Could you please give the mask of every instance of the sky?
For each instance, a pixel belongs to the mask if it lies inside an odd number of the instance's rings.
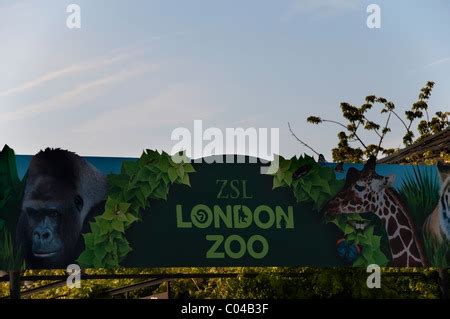
[[[291,136],[286,124],[290,122],[297,136],[331,160],[331,149],[336,145],[338,128],[331,125],[314,126],[305,122],[309,114],[340,120],[339,104],[344,101],[360,106],[367,95],[382,96],[394,102],[399,110],[406,110],[417,98],[420,89],[429,79],[436,82],[430,103],[430,112],[450,110],[450,1],[442,0],[370,0],[226,0],[216,1],[202,0],[125,1],[113,0],[0,0],[0,145],[7,144],[19,154],[33,154],[46,147],[60,147],[74,151],[81,155],[137,157],[146,148],[170,151],[175,142],[171,140],[171,132],[178,127],[193,128],[193,120],[202,119],[204,127],[280,128],[280,153],[284,156],[311,152]],[[381,29],[368,29],[366,7],[371,3],[377,3],[381,9]],[[81,29],[68,29],[66,7],[73,2],[81,7]],[[386,138],[386,146],[401,147],[402,130],[399,122],[394,122],[393,131]]]

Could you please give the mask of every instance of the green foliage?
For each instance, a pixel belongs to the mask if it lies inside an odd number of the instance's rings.
[[[314,124],[331,123],[336,124],[345,130],[338,133],[339,141],[337,147],[332,149],[333,158],[335,162],[361,162],[371,156],[378,156],[378,154],[390,155],[396,151],[396,149],[383,148],[383,142],[386,136],[391,130],[392,125],[391,120],[394,116],[399,121],[405,130],[403,141],[404,146],[409,146],[415,142],[433,134],[443,131],[449,126],[448,117],[449,112],[436,112],[434,117],[430,118],[428,110],[428,101],[435,83],[429,80],[421,90],[417,101],[413,103],[410,109],[405,111],[403,119],[397,112],[395,104],[382,97],[378,97],[374,95],[367,96],[364,102],[360,107],[354,106],[346,102],[341,103],[340,107],[342,115],[346,122],[342,122],[323,118],[316,116],[311,116],[307,118],[307,122]],[[386,118],[381,119],[381,124],[369,119],[369,111],[372,110],[375,104],[381,105],[380,114]],[[364,130],[375,134],[378,142],[369,144],[363,141],[360,134],[360,130]],[[417,131],[420,135],[416,140],[412,125],[418,119]],[[357,143],[360,145],[355,146],[351,143]]]
[[[383,252],[381,246],[381,242],[382,236],[374,234],[375,225],[371,225],[365,228],[363,231],[355,229],[348,221],[355,221],[361,223],[370,223],[370,220],[366,220],[360,214],[343,214],[337,216],[335,219],[331,220],[344,234],[346,240],[351,243],[359,245],[362,250],[361,254],[353,264],[354,267],[363,266],[361,267],[366,267],[371,264],[376,264],[380,266],[385,266],[388,264],[389,260]]]
[[[11,234],[11,230],[14,229],[19,213],[19,207],[22,191],[22,184],[18,177],[14,151],[6,145],[5,145],[0,154],[0,269],[9,270],[18,270],[24,267],[22,260],[20,249],[15,249]]]
[[[291,187],[298,202],[312,203],[314,208],[318,211],[332,198],[333,198],[342,187],[345,181],[341,180],[337,180],[333,169],[316,163],[312,157],[306,155],[301,157],[294,157],[290,159],[285,159],[279,156],[279,167],[278,171],[274,173],[273,188],[284,187]],[[360,215],[354,214],[343,214],[330,221],[339,227],[346,237],[346,241],[362,246],[362,253],[352,266],[366,266],[370,264],[377,264],[381,266],[387,265],[389,261],[382,251],[381,246],[381,236],[374,234],[374,226],[369,226],[363,232],[355,230],[349,223],[349,221],[358,221],[362,222],[366,221]],[[302,176],[297,179],[293,178],[299,170],[303,172]]]
[[[9,229],[13,229],[14,226],[19,214],[18,207],[21,199],[22,191],[22,184],[18,177],[14,151],[6,145],[0,153],[0,224]]]
[[[423,235],[424,241],[424,246],[427,257],[431,265],[435,266],[433,267],[447,268],[449,267],[450,249],[450,242],[444,239],[440,242],[431,235],[425,232]]]
[[[135,222],[141,219],[141,212],[148,208],[150,199],[159,199],[166,200],[170,185],[175,184],[184,184],[190,186],[189,173],[195,172],[192,164],[183,162],[179,164],[172,161],[171,156],[164,152],[160,153],[155,151],[147,150],[142,155],[139,160],[123,162],[120,174],[112,174],[108,176],[109,190],[104,213],[96,217],[94,222],[90,223],[91,232],[84,234],[85,251],[79,257],[78,261],[82,267],[109,268],[118,267],[120,263],[132,249],[125,236],[126,230]]]
[[[20,250],[15,248],[13,242],[10,232],[5,228],[0,228],[0,270],[20,270],[26,268],[22,258],[22,254]]]
[[[342,188],[344,181],[336,180],[333,168],[322,166],[315,162],[313,158],[306,155],[299,157],[293,157],[290,159],[285,159],[279,156],[279,168],[277,172],[274,172],[273,188],[284,187],[291,187],[298,202],[308,202],[313,203],[313,207],[318,211],[324,206],[326,202],[334,196]],[[300,169],[304,169],[305,173],[299,178],[293,178],[294,174]]]
[[[414,166],[412,172],[409,172],[403,179],[402,185],[400,186],[399,193],[408,207],[410,214],[411,214],[420,230],[425,220],[434,209],[438,203],[440,186],[439,177],[436,172],[434,167],[422,167]]]
[[[387,268],[382,268],[382,282],[381,289],[369,289],[366,284],[367,276],[366,270],[362,268],[287,268],[276,267],[254,268],[243,267],[229,270],[239,274],[238,278],[195,279],[178,280],[172,283],[172,297],[177,298],[216,298],[239,299],[243,298],[254,299],[282,299],[315,298],[437,298],[439,295],[433,271],[423,271],[420,279],[400,273],[408,271],[414,274],[414,270]],[[257,273],[256,278],[248,273]]]

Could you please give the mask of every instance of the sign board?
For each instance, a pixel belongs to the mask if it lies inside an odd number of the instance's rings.
[[[51,191],[45,188],[58,184],[54,181],[39,184],[49,171],[42,169],[42,176],[35,177],[30,165],[31,156],[19,156],[15,158],[19,178],[24,186],[26,199],[7,218],[2,214],[5,233],[10,233],[26,258],[27,268],[62,268],[69,262],[79,263],[83,267],[114,267],[293,266],[316,266],[320,267],[381,265],[398,266],[439,266],[448,260],[448,239],[450,221],[445,213],[448,201],[448,167],[424,166],[378,165],[370,161],[365,164],[347,164],[317,163],[307,156],[279,160],[279,168],[269,174],[261,174],[262,163],[248,158],[242,163],[209,162],[174,163],[167,154],[148,151],[139,159],[103,158],[83,158],[105,176],[109,176],[106,203],[90,203],[88,198],[79,198],[69,189],[62,202],[73,207],[92,206],[84,221],[84,227],[75,223],[61,235],[58,231],[65,219],[63,205],[52,207]],[[61,260],[52,255],[52,247],[59,252],[58,240],[63,244],[72,231],[77,234],[77,244],[70,247],[76,255]],[[20,219],[14,229],[10,229],[14,219]],[[30,192],[39,197],[30,200]],[[62,182],[59,191],[67,186]],[[33,189],[32,183],[41,187]],[[0,243],[5,246],[4,236]]]

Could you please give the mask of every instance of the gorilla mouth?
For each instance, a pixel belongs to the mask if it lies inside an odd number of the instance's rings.
[[[54,251],[56,252],[35,252],[32,254],[36,257],[41,258],[48,258],[53,256],[57,254],[58,252]]]

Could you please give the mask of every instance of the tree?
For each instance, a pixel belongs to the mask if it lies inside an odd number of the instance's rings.
[[[311,116],[307,118],[307,121],[312,124],[332,123],[342,128],[337,134],[339,140],[338,145],[332,149],[332,154],[334,162],[361,162],[367,159],[371,156],[388,155],[394,153],[398,149],[386,148],[383,145],[386,135],[391,132],[391,128],[395,119],[400,122],[401,126],[404,130],[403,143],[405,147],[409,146],[418,141],[426,137],[444,130],[449,126],[448,118],[449,112],[436,112],[434,116],[430,118],[428,102],[435,83],[429,80],[421,90],[417,101],[413,103],[409,110],[404,111],[403,118],[393,102],[389,101],[385,98],[372,95],[367,96],[364,103],[358,107],[345,102],[341,103],[340,107],[344,121],[323,118],[318,116]],[[375,134],[376,143],[366,143],[361,136],[361,131],[365,131]],[[368,111],[373,109],[377,106],[380,113],[380,119],[376,121],[369,119]],[[417,126],[414,131],[413,127],[417,122]]]

